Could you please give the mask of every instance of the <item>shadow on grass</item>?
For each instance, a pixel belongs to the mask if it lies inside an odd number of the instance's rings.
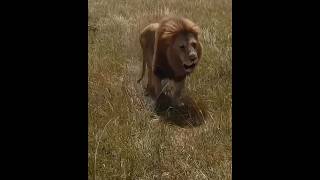
[[[162,94],[159,98],[155,109],[156,113],[160,116],[160,120],[168,123],[176,125],[182,127],[195,127],[199,126],[203,124],[206,117],[206,108],[204,104],[200,102],[196,102],[190,97],[186,96],[182,98],[182,103],[183,101],[184,105],[180,107],[172,107],[171,104],[171,99],[168,95]]]

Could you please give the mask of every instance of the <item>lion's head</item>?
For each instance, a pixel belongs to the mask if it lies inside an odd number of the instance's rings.
[[[159,37],[159,42],[164,44],[166,47],[166,51],[168,62],[174,71],[178,74],[190,74],[194,70],[198,63],[201,57],[202,53],[202,46],[199,41],[198,36],[200,29],[196,24],[189,20],[185,18],[166,18],[161,21],[158,33]]]
[[[190,33],[182,33],[178,35],[174,41],[171,48],[173,49],[173,50],[177,55],[181,61],[185,70],[187,73],[191,73],[193,71],[197,64],[199,60],[198,53],[199,55],[199,51],[197,47],[198,46],[198,42],[194,34]]]

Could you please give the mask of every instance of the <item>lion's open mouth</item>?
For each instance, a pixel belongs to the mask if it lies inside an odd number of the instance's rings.
[[[187,69],[193,69],[195,66],[195,64],[193,64],[189,66],[185,64],[184,63],[184,68]]]

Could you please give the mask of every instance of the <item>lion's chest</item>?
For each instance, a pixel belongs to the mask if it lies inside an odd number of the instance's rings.
[[[165,66],[160,67],[162,66],[155,67],[154,74],[155,72],[155,75],[161,79],[168,79],[176,81],[180,81],[184,79],[186,76],[186,74],[178,76],[176,75],[175,74],[171,67],[168,64],[167,66],[163,67]]]
[[[159,77],[161,79],[173,79],[174,77],[174,73],[170,67],[166,68],[162,66],[163,67],[158,67],[160,66],[156,67],[155,68],[155,72],[154,70],[155,75]]]
[[[184,79],[186,76],[187,75],[183,68],[182,70],[181,67],[176,65],[174,66],[176,70],[173,69],[173,67],[171,67],[168,61],[165,51],[158,51],[157,57],[155,61],[154,74],[161,79],[168,79],[176,81],[180,81]]]

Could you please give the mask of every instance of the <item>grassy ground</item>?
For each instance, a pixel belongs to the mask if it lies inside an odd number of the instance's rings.
[[[232,125],[231,120],[231,33],[231,0],[200,0],[196,1],[174,0],[89,0],[89,83],[89,130],[88,165],[89,179],[227,179],[231,179],[231,145],[232,141],[231,136]],[[203,43],[203,59],[191,77],[187,79],[185,96],[186,108],[158,113],[151,108],[149,99],[143,95],[143,88],[145,81],[141,84],[135,83],[139,76],[142,60],[142,54],[138,40],[140,31],[149,23],[157,21],[165,15],[179,15],[187,17],[199,24],[202,30],[201,38]]]

